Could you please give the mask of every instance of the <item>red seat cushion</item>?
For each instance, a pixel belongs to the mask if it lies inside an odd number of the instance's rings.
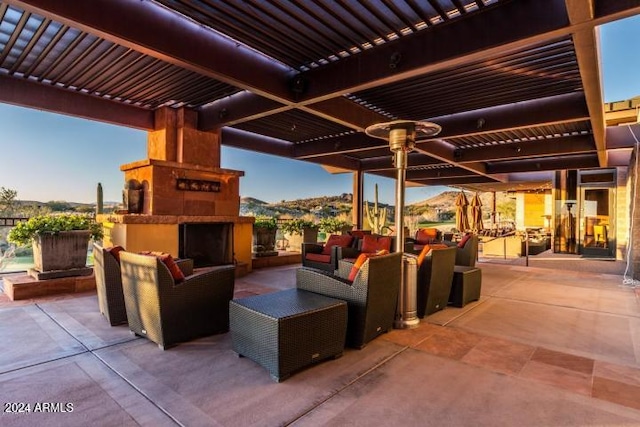
[[[469,239],[472,237],[472,234],[467,234],[458,242],[457,247],[460,248],[464,248],[464,247]]]
[[[117,245],[115,246],[104,249],[111,254],[115,258],[118,263],[120,263],[120,252],[124,250],[123,246]]]
[[[331,259],[331,255],[312,253],[307,253],[306,255],[306,259],[310,261],[320,262],[325,263],[330,263]]]
[[[347,235],[335,235],[331,234],[323,248],[322,254],[329,255],[331,254],[331,249],[333,246],[348,247],[352,244],[353,236]]]
[[[385,255],[389,253],[387,250],[383,250],[373,253],[366,253],[364,252],[359,255],[354,264],[352,268],[348,277],[348,280],[353,282],[359,271],[362,266],[369,258],[377,256]]]
[[[391,249],[392,238],[387,236],[364,235],[363,239],[361,252],[372,253],[382,250],[390,251]]]
[[[436,228],[425,228],[419,229],[416,233],[416,241],[420,244],[428,244],[432,242],[437,239],[437,235],[438,231]]]
[[[449,247],[445,244],[432,244],[430,245],[424,245],[419,255],[418,254],[417,263],[418,267],[420,267],[422,263],[431,250],[436,249],[446,248]]]

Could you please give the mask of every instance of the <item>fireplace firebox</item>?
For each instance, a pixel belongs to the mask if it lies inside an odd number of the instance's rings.
[[[179,226],[179,257],[193,259],[194,263],[194,267],[204,267],[228,264],[234,263],[233,244],[233,223],[181,223]]]

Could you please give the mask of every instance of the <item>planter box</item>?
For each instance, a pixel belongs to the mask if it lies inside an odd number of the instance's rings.
[[[33,250],[35,269],[40,272],[59,270],[84,269],[86,266],[87,253],[90,236],[90,231],[84,230],[67,231],[56,233],[44,233],[33,239]]]
[[[297,234],[289,234],[288,232],[286,237],[289,243],[289,250],[297,251],[301,251],[302,243],[317,243],[318,239],[318,228],[304,228],[303,231],[303,235]]]

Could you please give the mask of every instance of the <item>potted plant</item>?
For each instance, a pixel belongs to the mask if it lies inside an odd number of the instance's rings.
[[[87,248],[90,239],[99,240],[103,237],[102,225],[95,222],[90,216],[79,214],[51,214],[34,216],[27,221],[20,222],[9,232],[8,241],[17,245],[24,246],[32,244],[34,257],[35,269],[40,272],[56,270],[67,270],[86,267]]]
[[[334,234],[338,233],[345,234],[350,230],[352,226],[346,221],[333,217],[327,217],[329,218],[324,218],[319,221],[319,225],[320,231],[325,233],[325,238],[327,234]]]
[[[278,226],[275,218],[266,216],[256,216],[253,228],[253,251],[257,256],[261,256],[278,255],[274,250],[276,239],[276,234]]]
[[[301,250],[302,243],[316,243],[318,238],[318,228],[312,221],[299,218],[295,219],[292,219],[281,224],[280,229],[286,234],[289,241],[289,246],[295,250]]]

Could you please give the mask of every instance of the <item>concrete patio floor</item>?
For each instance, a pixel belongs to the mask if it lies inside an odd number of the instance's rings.
[[[468,426],[640,426],[640,307],[637,290],[621,286],[621,275],[483,263],[482,299],[461,309],[450,307],[424,319],[418,329],[391,331],[360,350],[347,349],[343,357],[313,365],[279,384],[272,381],[267,371],[249,359],[237,357],[231,349],[230,334],[207,337],[163,351],[150,341],[130,335],[127,326],[110,327],[100,314],[95,293],[12,302],[0,294],[0,385],[3,407],[0,426],[118,426],[122,425],[249,426],[385,425]],[[295,265],[260,269],[236,281],[237,298],[295,287]],[[35,412],[36,403],[72,404],[72,412]],[[31,413],[7,413],[7,403],[31,403]]]

